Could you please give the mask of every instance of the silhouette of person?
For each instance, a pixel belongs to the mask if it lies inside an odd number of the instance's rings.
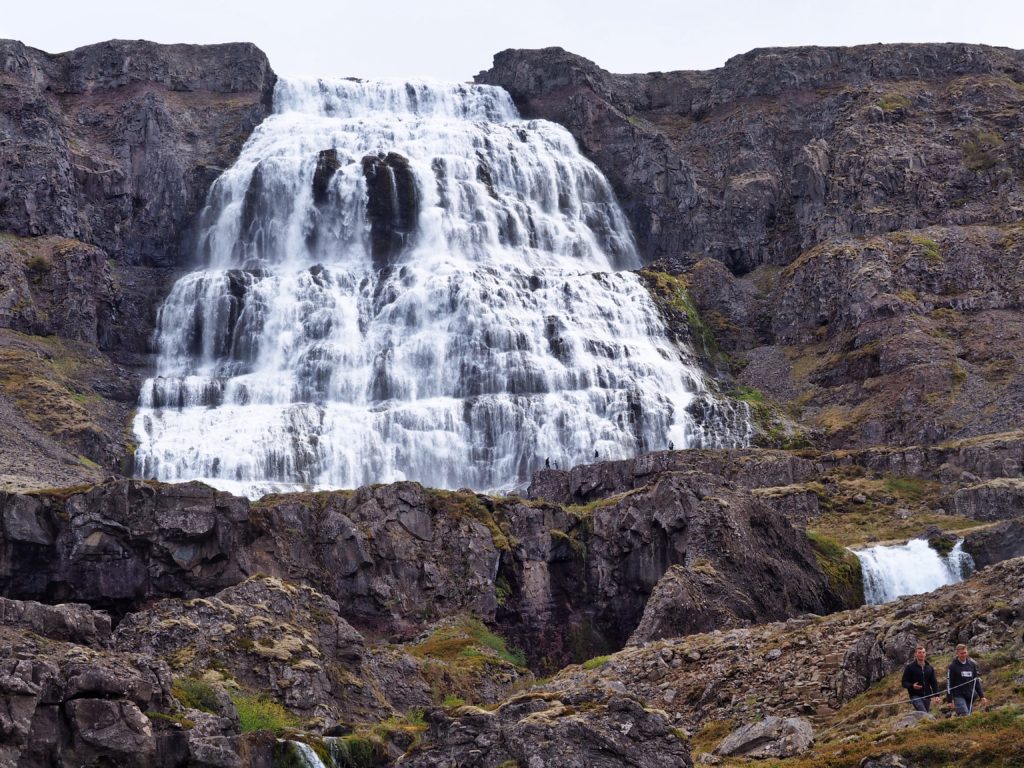
[[[668,447],[670,451],[674,450],[674,442],[670,440],[668,446]]]
[[[545,461],[545,466],[546,470],[551,468],[550,458],[546,458]]]
[[[597,460],[599,456],[599,454],[597,450],[595,448],[594,455],[594,459]]]

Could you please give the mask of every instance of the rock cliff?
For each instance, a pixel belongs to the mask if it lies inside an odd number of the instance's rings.
[[[0,42],[0,140],[4,150],[0,174],[0,461],[0,488],[46,487],[101,479],[97,464],[111,471],[130,461],[129,415],[137,401],[139,376],[146,365],[157,310],[175,270],[186,267],[192,226],[213,180],[233,161],[252,129],[269,113],[275,77],[264,54],[250,44],[210,46],[158,45],[142,41],[112,41],[53,56],[9,40]]]

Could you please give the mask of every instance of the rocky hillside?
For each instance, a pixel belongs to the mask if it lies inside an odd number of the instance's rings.
[[[732,370],[743,394],[802,421],[832,447],[926,443],[1016,428],[1022,402],[1021,221],[1024,211],[1024,52],[970,45],[873,46],[849,48],[764,49],[737,56],[713,71],[614,75],[562,49],[502,52],[477,80],[508,88],[524,115],[556,120],[571,129],[583,149],[610,178],[629,215],[645,258],[682,279],[716,342],[720,368]]]
[[[1024,435],[1019,432],[934,447],[835,452],[761,450],[665,452],[625,461],[537,473],[527,498],[431,490],[409,482],[345,492],[283,495],[254,503],[195,484],[172,485],[112,479],[100,485],[0,496],[0,656],[10,660],[0,673],[6,756],[17,765],[69,765],[103,756],[135,765],[285,765],[309,748],[334,756],[335,765],[425,765],[546,765],[569,750],[576,765],[691,765],[691,752],[713,748],[734,725],[800,718],[798,733],[831,732],[850,714],[849,703],[895,670],[918,641],[943,650],[962,639],[989,653],[1004,653],[1020,632],[1021,559],[1020,522],[1024,513]],[[953,531],[967,535],[967,547],[985,568],[977,578],[933,596],[845,612],[862,601],[859,564],[839,545],[923,535],[942,548]],[[535,689],[531,671],[547,672],[578,662]]]
[[[98,479],[130,458],[129,416],[137,401],[139,377],[144,371],[157,309],[176,269],[184,267],[191,229],[211,182],[233,161],[252,129],[269,113],[275,77],[264,54],[252,45],[166,46],[139,41],[114,41],[52,56],[14,41],[0,41],[0,146],[4,147],[0,176],[0,487],[44,487]]]

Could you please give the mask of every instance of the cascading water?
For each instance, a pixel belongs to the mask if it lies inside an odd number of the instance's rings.
[[[135,423],[137,471],[144,477],[173,481],[196,479],[247,495],[306,487],[346,487],[411,478],[437,487],[507,488],[523,482],[547,460],[561,467],[666,447],[739,446],[751,438],[747,412],[712,396],[686,354],[669,343],[648,293],[631,269],[640,266],[628,226],[604,177],[578,151],[569,133],[551,122],[520,120],[506,91],[486,86],[281,80],[275,95],[275,112],[255,130],[236,163],[214,183],[200,219],[199,254],[205,266],[178,281],[158,314],[156,375],[145,382]]]
[[[879,604],[891,601],[903,596],[928,592],[944,585],[960,582],[973,571],[974,563],[970,555],[962,550],[962,539],[957,542],[947,556],[943,557],[923,539],[915,539],[898,546],[877,546],[861,550],[854,550],[861,563],[864,586],[865,600],[868,604]]]

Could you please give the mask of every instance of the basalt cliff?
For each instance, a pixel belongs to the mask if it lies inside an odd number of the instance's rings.
[[[118,40],[54,56],[5,40],[0,45],[0,761],[2,766],[472,766],[729,766],[769,757],[781,765],[889,767],[1020,765],[1023,760],[1024,510],[1024,346],[1024,53],[981,46],[933,45],[757,50],[712,71],[615,75],[560,49],[504,51],[478,80],[506,88],[524,116],[559,121],[610,180],[631,222],[646,265],[641,274],[675,340],[693,348],[722,394],[746,403],[755,422],[757,448],[654,452],[631,459],[538,471],[517,496],[433,489],[409,482],[244,499],[195,483],[172,485],[132,478],[130,417],[150,365],[157,310],[176,276],[189,267],[193,228],[209,187],[271,108],[275,76],[264,54],[251,45],[169,46]],[[960,537],[980,570],[962,584],[881,606],[864,606],[860,567],[847,546],[924,537],[942,551]],[[917,643],[926,643],[942,669],[956,642],[968,642],[981,665],[992,708],[964,722],[909,718],[899,690],[899,670]],[[394,242],[383,214],[374,239]]]

